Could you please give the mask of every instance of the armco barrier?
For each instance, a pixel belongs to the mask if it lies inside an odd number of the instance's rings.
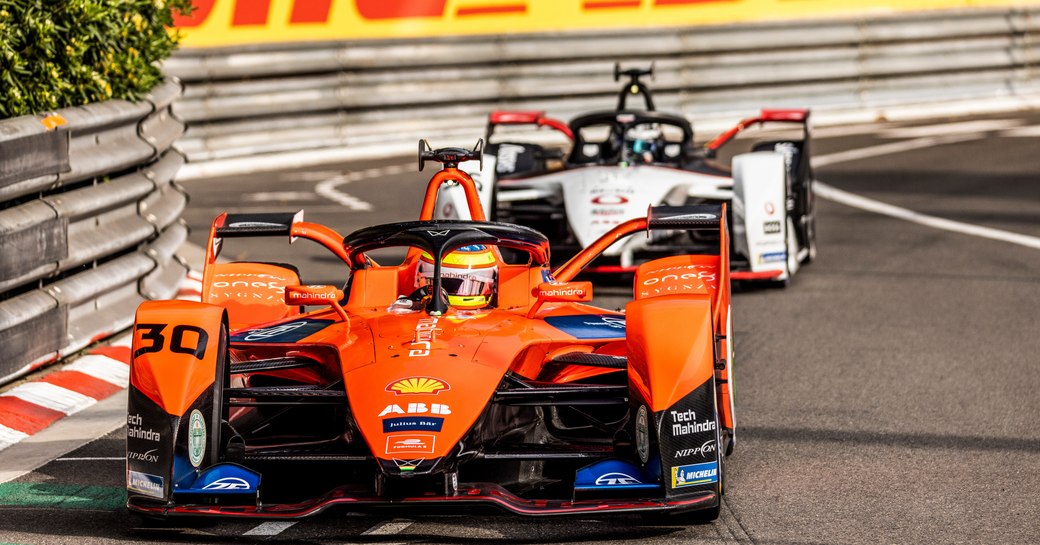
[[[169,82],[159,86],[141,102],[112,101],[65,109],[43,119],[31,116],[0,121],[0,384],[83,347],[92,341],[128,326],[137,305],[145,299],[174,297],[187,269],[173,253],[187,237],[187,228],[179,219],[188,197],[171,181],[185,158],[170,146],[184,131],[184,124],[171,113],[171,106],[182,90],[179,83]]]
[[[413,41],[370,41],[256,46],[251,48],[182,50],[165,64],[165,70],[185,80],[187,92],[174,111],[190,125],[178,147],[194,162],[325,147],[408,142],[427,135],[479,136],[489,110],[496,108],[544,109],[563,118],[595,107],[612,108],[619,85],[610,78],[614,61],[644,66],[656,60],[655,100],[661,109],[681,111],[694,119],[710,114],[744,115],[761,107],[870,108],[888,105],[1029,94],[1040,90],[1040,8],[945,11],[868,18],[673,29],[475,37]]]

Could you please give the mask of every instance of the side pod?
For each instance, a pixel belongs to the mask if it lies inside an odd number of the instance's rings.
[[[224,363],[227,357],[227,313],[222,307],[189,301],[156,301],[143,303],[138,309],[134,325],[127,420],[127,488],[131,506],[138,500],[168,501],[180,481],[193,482],[201,470],[218,462],[218,434],[223,417],[218,408],[222,405],[215,398],[222,390]]]
[[[711,301],[708,295],[681,294],[638,299],[628,304],[626,308],[630,394],[636,406],[633,411],[639,421],[643,404],[649,414],[649,457],[659,456],[666,497],[673,497],[694,493],[721,492],[720,430],[715,381],[715,345]]]

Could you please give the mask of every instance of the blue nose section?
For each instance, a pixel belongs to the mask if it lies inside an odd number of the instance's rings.
[[[631,490],[656,489],[661,487],[659,461],[653,458],[645,468],[622,460],[608,459],[583,467],[576,472],[575,490],[583,491],[604,490]]]

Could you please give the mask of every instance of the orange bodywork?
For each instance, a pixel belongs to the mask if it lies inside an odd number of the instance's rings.
[[[185,301],[157,301],[142,303],[136,314],[131,353],[133,360],[129,382],[172,416],[182,416],[195,400],[212,387],[215,379],[218,359],[222,355],[221,331],[226,322],[226,312],[222,307]]]
[[[631,393],[619,403],[645,404],[662,420],[662,413],[695,394],[717,405],[722,426],[732,428],[728,383],[728,337],[730,300],[728,244],[724,207],[718,222],[722,237],[719,255],[676,256],[645,263],[636,271],[634,299],[623,312],[608,311],[584,303],[592,298],[592,284],[570,281],[596,256],[620,238],[653,227],[648,218],[632,219],[611,231],[552,274],[547,254],[526,264],[506,264],[497,252],[498,287],[494,308],[474,310],[450,308],[445,312],[408,306],[415,289],[420,250],[413,246],[401,265],[379,267],[328,227],[282,218],[277,221],[240,215],[231,226],[225,213],[214,221],[207,250],[202,303],[170,301],[146,303],[138,309],[131,383],[167,413],[182,416],[214,383],[221,355],[221,330],[230,324],[230,385],[247,389],[255,384],[301,383],[329,394],[341,387],[347,412],[369,453],[387,468],[406,460],[447,459],[455,454],[510,379],[529,385],[579,385],[593,379],[602,388]],[[217,263],[217,257],[225,236],[248,236],[250,228],[314,240],[336,254],[350,270],[350,282],[341,306],[335,287],[300,288],[297,274],[284,266],[256,263]],[[430,221],[439,185],[452,180],[464,187],[472,218],[485,218],[472,178],[455,168],[445,168],[432,178],[419,217]],[[263,369],[261,363],[292,359],[292,367],[275,373]],[[431,223],[426,233],[433,238],[446,223]],[[326,306],[303,313],[301,304]],[[247,391],[238,389],[234,399],[249,398]],[[171,344],[173,328],[181,328],[177,341]],[[238,407],[232,415],[247,414],[251,409]],[[703,390],[715,378],[716,391]]]

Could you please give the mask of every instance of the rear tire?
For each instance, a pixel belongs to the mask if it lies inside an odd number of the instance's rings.
[[[806,228],[806,233],[808,253],[804,261],[807,264],[811,263],[816,260],[817,252],[816,229],[816,218],[815,205],[813,202],[811,208],[808,214]]]

